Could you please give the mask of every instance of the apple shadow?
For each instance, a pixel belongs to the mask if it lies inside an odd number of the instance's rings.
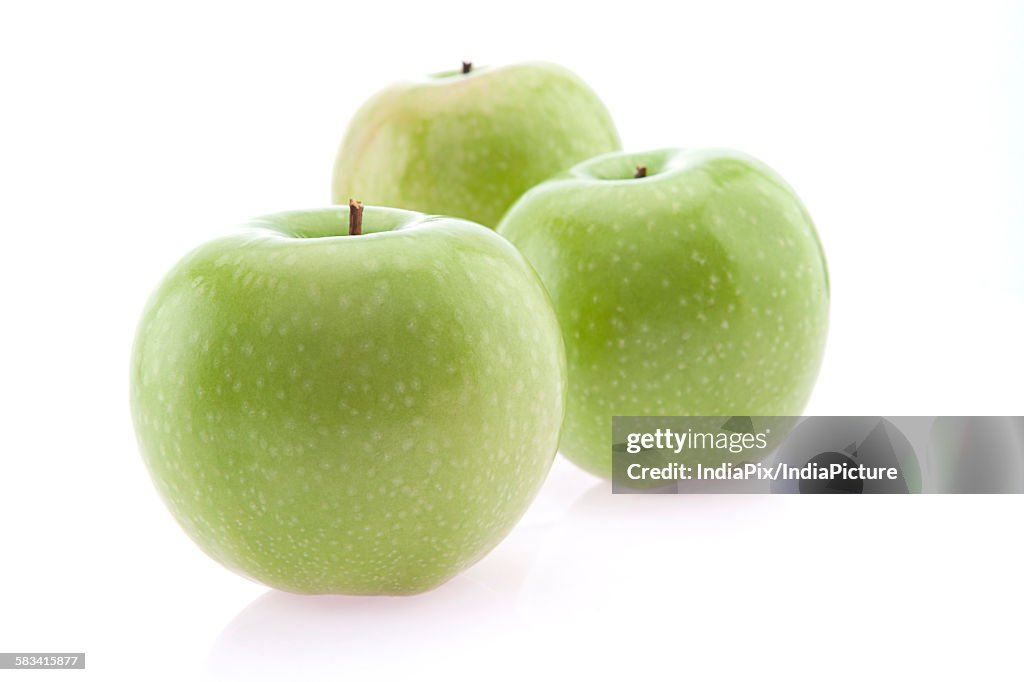
[[[721,568],[725,573],[769,557],[777,524],[783,523],[791,502],[773,494],[613,494],[610,481],[598,481],[589,486],[542,538],[516,601],[518,615],[533,622],[562,623],[573,613],[571,622],[615,627],[604,618],[607,613],[640,613],[650,605],[667,602],[666,586],[680,584],[680,580],[694,573],[694,563],[718,562],[716,557],[737,556],[743,558]]]
[[[208,671],[224,679],[318,679],[348,673],[394,667],[396,673],[447,650],[448,656],[461,647],[470,647],[482,640],[499,637],[504,630],[514,626],[515,617],[507,599],[490,588],[463,574],[429,593],[405,597],[369,596],[297,595],[271,589],[250,603],[221,631],[207,658]]]
[[[611,484],[562,466],[531,512],[488,556],[439,588],[420,595],[404,597],[303,596],[269,589],[245,607],[222,629],[207,657],[207,671],[222,679],[337,679],[342,673],[367,673],[414,677],[432,664],[458,667],[468,674],[488,675],[487,661],[509,655],[507,648],[529,638],[538,621],[556,623],[572,612],[584,613],[595,602],[593,597],[623,583],[653,561],[670,571],[677,558],[658,553],[690,532],[711,526],[731,526],[729,532],[774,514],[764,512],[780,504],[779,496],[692,494],[654,495],[613,494]]]
[[[771,507],[780,506],[781,496],[771,494],[767,487],[728,482],[724,484],[709,482],[701,487],[680,488],[677,492],[674,486],[647,493],[641,492],[630,493],[614,491],[611,481],[599,480],[587,489],[570,507],[566,515],[567,519],[589,521],[612,520],[630,523],[652,517],[662,520],[666,514],[701,514],[705,513],[741,515]]]

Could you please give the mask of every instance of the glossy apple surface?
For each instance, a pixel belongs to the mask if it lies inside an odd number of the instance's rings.
[[[594,155],[619,149],[619,140],[610,115],[595,93],[571,71],[551,63],[527,63],[496,67],[472,67],[468,73],[453,71],[393,85],[371,98],[356,113],[345,134],[335,162],[331,196],[337,204],[356,196],[370,203],[465,218],[493,228],[510,205],[528,188]]]
[[[347,208],[332,208],[277,214],[255,220],[236,234],[207,243],[180,260],[153,295],[139,325],[131,363],[131,406],[142,454],[160,494],[184,529],[209,555],[238,572],[277,588],[300,593],[405,594],[434,588],[480,558],[511,529],[539,489],[555,453],[564,409],[565,366],[558,324],[541,283],[519,253],[493,231],[469,222],[372,207],[366,208],[361,237],[346,234]]]
[[[799,415],[809,397],[822,357],[827,332],[829,285],[824,255],[812,220],[790,186],[762,163],[733,151],[660,150],[644,153],[612,153],[589,160],[525,193],[504,218],[498,230],[526,255],[548,288],[563,330],[569,371],[569,400],[560,451],[583,468],[605,477],[611,476],[611,416],[616,415]],[[638,165],[646,169],[646,177],[636,177]]]

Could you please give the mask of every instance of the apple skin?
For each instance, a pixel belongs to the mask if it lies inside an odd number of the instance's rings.
[[[371,203],[465,218],[493,228],[513,202],[530,187],[590,157],[620,148],[619,138],[608,111],[594,92],[571,71],[553,64],[535,62],[496,67],[475,67],[467,74],[452,72],[396,84],[371,97],[356,113],[345,134],[335,161],[332,189],[333,202],[344,203],[352,196]]]
[[[826,343],[830,287],[824,255],[811,218],[792,190],[770,168],[747,156],[726,150],[662,150],[641,153],[611,153],[588,161],[528,191],[507,214],[497,229],[524,253],[546,285],[563,329],[569,372],[569,398],[560,451],[584,469],[607,478],[611,476],[611,417],[615,415],[741,415],[786,416],[800,414],[813,387]],[[634,178],[638,164],[647,167],[647,177]],[[694,459],[703,464],[719,464],[720,460]]]
[[[152,295],[139,325],[131,362],[131,407],[142,454],[158,490],[180,524],[207,554],[234,570],[273,587],[297,593],[408,594],[435,588],[483,556],[508,533],[536,494],[555,455],[564,409],[566,373],[559,327],[541,282],[520,254],[492,230],[464,221],[367,206],[361,236],[336,236],[347,223],[347,207],[274,214],[253,221],[238,233],[204,244],[180,261]]]

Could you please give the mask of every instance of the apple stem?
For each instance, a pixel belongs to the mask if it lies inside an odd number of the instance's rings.
[[[362,234],[362,216],[364,207],[362,202],[351,199],[349,201],[349,236],[357,236]]]
[[[471,72],[472,66],[472,62],[462,61],[462,74],[467,74]]]
[[[646,177],[648,169],[645,165],[636,165],[636,171],[634,177],[637,179]]]

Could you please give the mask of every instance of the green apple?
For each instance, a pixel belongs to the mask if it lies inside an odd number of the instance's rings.
[[[657,150],[645,153],[611,153],[590,160],[528,191],[507,214],[497,230],[520,248],[545,282],[563,329],[569,373],[569,398],[560,451],[589,472],[611,477],[611,416],[616,415],[798,415],[808,400],[821,362],[827,331],[829,284],[824,255],[811,218],[791,188],[773,171],[750,157],[730,151]]]
[[[432,589],[482,557],[512,528],[539,489],[556,451],[564,409],[566,377],[563,346],[556,318],[540,280],[515,248],[491,230],[466,221],[368,206],[360,234],[345,234],[346,208],[332,207],[276,214],[254,220],[240,232],[202,245],[179,262],[152,295],[139,325],[131,363],[131,407],[141,451],[158,490],[181,526],[209,555],[238,572],[272,586],[298,593],[405,594]],[[358,212],[353,207],[351,223],[358,233]]]
[[[474,67],[465,63],[463,69],[390,86],[367,101],[353,117],[338,151],[333,178],[333,201],[341,204],[354,195],[370,203],[465,218],[493,228],[510,205],[530,187],[590,157],[620,148],[618,136],[606,107],[584,82],[566,68],[546,63],[525,63],[500,67]]]

